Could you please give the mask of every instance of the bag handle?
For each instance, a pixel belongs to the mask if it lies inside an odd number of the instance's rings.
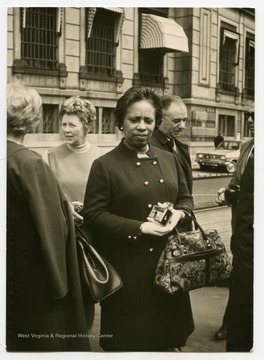
[[[78,239],[78,243],[83,253],[83,259],[86,265],[87,269],[89,269],[89,276],[94,278],[98,283],[103,284],[107,283],[109,280],[109,272],[104,262],[100,256],[94,248],[88,243],[84,243],[83,239]],[[98,277],[97,274],[96,268],[100,268],[100,273],[101,277],[103,272],[103,280]],[[90,259],[94,265],[93,267],[89,261]],[[85,251],[85,246],[86,247],[88,251]],[[88,259],[89,256],[89,260]]]
[[[193,222],[195,226],[195,228],[200,230],[202,235],[204,239],[205,240],[209,239],[208,238],[204,230],[201,226],[197,221],[195,217],[196,216],[194,216],[187,211],[183,209],[181,209],[185,214],[187,217],[191,218],[191,219]],[[179,236],[180,234],[176,227],[174,228],[177,235]]]
[[[89,276],[92,276],[98,283],[104,284],[109,281],[109,272],[107,267],[104,261],[92,244],[92,233],[86,229],[85,224],[75,224],[76,234],[77,243],[81,250],[83,255],[83,260],[86,266],[89,270]],[[100,274],[103,279],[101,279],[96,275]],[[96,268],[99,269],[101,270],[97,272]]]

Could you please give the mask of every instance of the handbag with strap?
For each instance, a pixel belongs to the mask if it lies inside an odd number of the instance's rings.
[[[231,260],[226,251],[224,243],[216,230],[210,230],[204,231],[195,218],[189,214],[185,215],[191,216],[195,230],[179,233],[175,227],[175,232],[169,236],[167,244],[161,255],[156,269],[154,282],[166,292],[173,295],[179,290],[188,291],[206,286],[215,284],[218,282],[229,278],[231,270]]]
[[[120,276],[113,266],[98,253],[92,244],[92,233],[82,225],[75,225],[78,257],[79,261],[79,268],[83,293],[90,298],[96,303],[101,301],[112,294],[116,291],[121,288],[123,284]]]

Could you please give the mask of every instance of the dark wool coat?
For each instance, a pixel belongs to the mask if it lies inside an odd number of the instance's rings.
[[[94,161],[89,177],[84,202],[84,216],[86,223],[93,231],[96,236],[95,240],[98,248],[120,273],[124,284],[122,288],[101,303],[102,310],[101,317],[101,335],[100,344],[106,351],[158,351],[165,350],[170,347],[183,346],[194,327],[189,294],[180,292],[174,296],[168,295],[153,285],[155,269],[162,251],[166,244],[168,236],[158,237],[150,235],[139,235],[140,224],[145,221],[153,205],[159,202],[171,201],[177,209],[186,206],[193,208],[193,202],[188,190],[180,167],[172,154],[151,146],[147,158],[138,158],[136,153],[130,150],[121,142],[115,149]]]
[[[189,190],[190,194],[192,194],[193,182],[192,171],[191,160],[189,152],[189,148],[188,145],[184,144],[175,138],[174,140],[177,148],[179,152],[176,156],[181,166],[185,176],[187,185]],[[150,144],[166,151],[172,151],[169,145],[169,143],[168,139],[159,129],[155,129],[150,139]]]
[[[77,259],[75,236],[72,218],[68,204],[55,179],[49,167],[44,162],[39,155],[21,145],[8,141],[7,148],[7,286],[6,299],[7,303],[6,316],[6,338],[8,351],[43,351],[90,350],[88,338],[82,339],[77,337],[78,333],[83,334],[87,333],[87,327],[81,291]],[[70,336],[65,339],[60,336]]]
[[[231,240],[231,249],[233,256],[233,268],[230,280],[230,295],[227,324],[228,328],[227,347],[227,351],[251,351],[253,344],[253,294],[254,242],[254,158],[250,158],[240,179],[240,192],[235,211],[235,219],[233,233]]]

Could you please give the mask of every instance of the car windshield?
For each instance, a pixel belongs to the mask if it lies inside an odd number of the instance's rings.
[[[239,150],[240,146],[240,143],[239,142],[229,141],[223,141],[220,145],[219,143],[218,149],[235,150]]]

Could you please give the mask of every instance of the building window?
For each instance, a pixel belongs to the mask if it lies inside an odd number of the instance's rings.
[[[97,112],[97,119],[93,130],[90,131],[90,133],[97,134],[116,134],[116,127],[115,123],[114,110],[113,108],[108,108],[98,107],[96,108]]]
[[[158,83],[162,83],[163,81],[163,68],[164,54],[157,50],[140,50],[139,55],[139,79],[144,82]]]
[[[246,38],[246,45],[245,66],[245,86],[246,94],[252,96],[254,96],[255,76],[255,41],[249,38]]]
[[[58,105],[48,104],[43,104],[42,107],[42,116],[39,124],[37,128],[30,132],[32,133],[45,134],[58,134],[59,132],[59,128],[58,109],[59,111]]]
[[[218,131],[220,131],[222,132],[224,136],[230,137],[234,137],[235,135],[235,116],[227,115],[219,115],[219,127]]]
[[[86,62],[87,72],[97,75],[110,76],[114,76],[115,64],[115,52],[116,48],[115,43],[115,23],[117,14],[114,12],[99,8],[97,8],[94,17],[90,35],[87,39],[86,44]]]
[[[221,89],[228,91],[235,91],[235,84],[236,66],[238,65],[239,55],[239,34],[223,28],[221,28],[220,59],[220,68],[219,81]]]
[[[164,57],[165,53],[159,49],[148,49],[140,50],[139,48],[139,65],[138,72],[139,80],[145,83],[159,84],[163,84],[164,77],[163,76]],[[141,35],[141,14],[151,14],[159,16],[166,18],[168,15],[168,8],[139,8],[139,38]],[[140,44],[140,37],[139,42]]]
[[[25,66],[32,69],[55,70],[58,62],[57,58],[58,40],[58,34],[56,25],[57,23],[57,8],[52,8],[49,7],[45,8],[24,8],[21,12],[21,58],[24,62]]]

